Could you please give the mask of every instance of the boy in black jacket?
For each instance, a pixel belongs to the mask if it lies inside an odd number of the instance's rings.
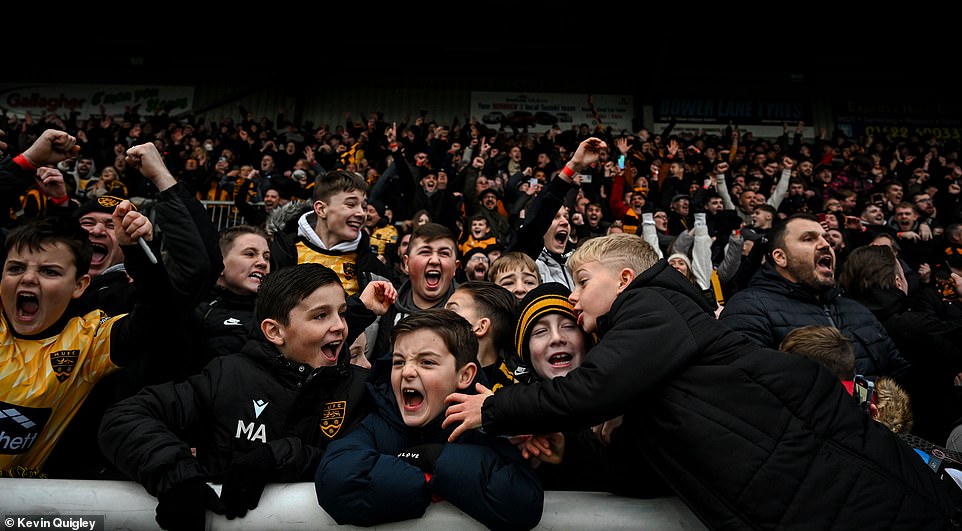
[[[315,484],[320,505],[340,524],[368,526],[421,517],[432,501],[445,500],[491,529],[530,529],[540,521],[543,508],[543,490],[533,471],[523,460],[518,450],[505,439],[474,432],[455,443],[447,443],[448,430],[442,429],[446,396],[453,391],[469,391],[475,383],[484,381],[476,356],[478,344],[469,322],[449,309],[429,309],[402,319],[394,326],[392,334],[393,356],[378,359],[370,388],[378,410],[366,418],[351,434],[331,444],[317,471]]]
[[[632,440],[668,484],[705,524],[712,529],[849,527],[854,522],[870,522],[873,527],[914,529],[950,527],[962,514],[958,500],[912,450],[886,428],[865,415],[832,372],[815,361],[757,345],[715,320],[711,307],[686,278],[656,255],[654,249],[639,236],[621,233],[587,240],[567,261],[576,287],[569,297],[583,329],[602,337],[585,362],[562,378],[503,388],[496,394],[479,385],[477,395],[451,394],[444,426],[456,425],[451,440],[483,425],[486,434],[541,433],[586,427],[623,414],[619,435]]]
[[[349,363],[348,345],[378,313],[383,313],[397,295],[388,281],[371,282],[359,298],[347,299],[336,273],[320,264],[299,264],[268,274],[259,288],[256,305],[260,334],[246,343],[239,354],[217,357],[199,374],[182,381],[150,386],[108,410],[100,426],[100,440],[103,453],[124,473],[140,482],[152,495],[158,496],[157,521],[165,530],[202,526],[207,508],[225,514],[228,518],[241,517],[256,507],[266,482],[309,481],[327,444],[350,429],[367,411],[363,385],[369,372]],[[348,327],[344,313],[363,304],[369,310],[357,309],[358,320]],[[207,484],[208,480],[223,484],[220,499]]]

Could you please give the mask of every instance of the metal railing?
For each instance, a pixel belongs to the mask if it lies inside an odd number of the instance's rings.
[[[209,215],[211,221],[218,231],[236,225],[246,222],[243,217],[234,205],[233,201],[224,201],[202,200],[201,203],[205,208]],[[135,204],[141,212],[148,216],[153,223],[155,221],[154,212],[155,199],[150,199],[136,198]],[[252,203],[253,206],[259,206],[263,203]]]
[[[201,201],[210,215],[210,219],[217,229],[219,231],[232,226],[244,223],[244,219],[232,201],[203,200]],[[261,203],[252,203],[253,206],[259,206]]]

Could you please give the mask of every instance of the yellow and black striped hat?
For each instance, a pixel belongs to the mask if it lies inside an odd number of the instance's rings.
[[[540,285],[527,293],[519,305],[520,311],[518,315],[515,337],[515,344],[522,363],[530,366],[530,354],[528,344],[531,328],[542,316],[554,313],[563,314],[576,322],[577,318],[573,306],[568,300],[571,291],[563,284],[556,282],[548,282]]]

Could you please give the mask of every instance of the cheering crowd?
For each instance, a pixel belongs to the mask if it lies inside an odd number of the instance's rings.
[[[333,126],[295,123],[281,113],[269,119],[241,109],[236,119],[162,115],[6,117],[0,163],[3,238],[0,468],[4,476],[134,480],[158,498],[157,523],[165,529],[202,528],[207,509],[236,519],[255,509],[266,483],[313,481],[320,506],[339,523],[367,526],[419,517],[432,502],[445,500],[492,529],[533,528],[541,517],[544,490],[604,491],[631,497],[679,496],[709,528],[835,526],[863,517],[886,528],[959,526],[962,491],[954,479],[962,465],[962,310],[962,177],[958,142],[929,136],[848,138],[837,130],[806,138],[804,124],[786,124],[781,137],[765,140],[733,126],[701,134],[591,127],[492,128],[470,118],[443,123],[421,116],[390,121],[377,111]],[[241,222],[216,227],[207,208],[213,202],[230,202]]]

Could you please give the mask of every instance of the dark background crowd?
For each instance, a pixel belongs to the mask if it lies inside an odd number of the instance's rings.
[[[692,247],[674,249],[677,236],[693,234],[696,213],[705,213],[711,239],[711,267],[719,273],[712,287],[718,306],[749,285],[768,251],[766,235],[779,220],[802,212],[816,217],[823,226],[835,252],[837,273],[854,248],[882,243],[895,249],[906,276],[914,308],[955,323],[961,314],[952,273],[962,273],[962,170],[957,139],[930,136],[851,136],[823,127],[812,137],[803,123],[786,124],[777,138],[756,138],[749,127],[730,125],[715,133],[676,133],[673,121],[660,130],[614,131],[599,120],[569,127],[504,123],[491,125],[470,117],[441,122],[428,118],[425,110],[389,123],[379,111],[360,116],[345,112],[343,122],[327,124],[296,122],[282,113],[261,117],[239,106],[236,115],[213,120],[203,116],[142,115],[132,108],[120,116],[7,116],[4,125],[9,154],[29,146],[45,128],[63,129],[78,137],[79,155],[60,164],[71,202],[78,205],[104,194],[131,198],[148,209],[157,191],[139,172],[126,166],[123,152],[138,143],[154,142],[175,179],[212,210],[227,208],[234,215],[220,220],[220,228],[237,223],[260,225],[272,233],[290,221],[290,211],[310,198],[315,177],[340,168],[360,173],[370,187],[366,233],[382,236],[385,225],[397,230],[381,244],[377,255],[404,281],[399,248],[414,228],[429,219],[449,227],[462,246],[457,281],[483,275],[485,267],[511,245],[527,207],[560,170],[581,141],[592,136],[604,139],[609,149],[566,196],[567,246],[572,248],[588,238],[616,231],[641,233],[642,217],[651,213],[663,256],[684,255],[691,275]],[[45,198],[38,188],[18,198],[7,198],[7,227],[43,212]],[[488,220],[484,244],[468,243],[473,218]],[[486,250],[490,259],[482,266],[464,254],[475,246]]]
[[[77,151],[55,165],[64,189],[50,187],[48,167],[22,193],[0,196],[0,226],[5,233],[57,209],[91,214],[103,196],[129,200],[155,222],[154,206],[185,201],[190,216],[210,215],[214,227],[197,223],[215,273],[230,270],[238,237],[258,241],[237,287],[222,278],[196,311],[205,323],[228,324],[230,311],[240,309],[251,323],[257,286],[272,268],[304,258],[288,238],[317,239],[328,252],[339,245],[365,243],[336,258],[352,282],[351,296],[382,280],[394,285],[400,295],[376,328],[365,322],[361,357],[374,363],[389,347],[376,339],[397,322],[394,318],[446,306],[457,286],[494,278],[488,273],[504,254],[531,245],[531,226],[544,222],[544,241],[538,233],[529,271],[568,294],[576,287],[564,264],[571,252],[593,238],[621,232],[641,235],[695,286],[723,324],[765,346],[779,348],[788,331],[828,320],[853,344],[855,365],[843,372],[895,380],[912,398],[911,417],[888,428],[958,450],[956,427],[962,422],[962,302],[962,170],[959,138],[916,131],[848,134],[840,127],[785,121],[776,135],[757,135],[751,126],[731,122],[711,130],[694,129],[670,117],[657,127],[635,117],[630,130],[609,126],[600,115],[572,125],[507,120],[490,124],[471,114],[439,120],[427,108],[396,117],[379,110],[344,111],[340,120],[322,124],[281,109],[266,115],[235,104],[233,113],[195,111],[175,116],[129,107],[122,113],[0,115],[4,155],[20,155],[52,128],[76,138]],[[309,210],[325,177],[365,182],[364,221],[351,217],[324,219]],[[129,164],[131,147],[152,143],[176,185]],[[134,389],[118,389],[115,396],[93,396],[73,425],[95,425],[104,408]],[[408,269],[408,248],[418,227],[429,231],[416,245],[438,253],[417,266],[419,278]],[[890,272],[874,270],[865,250],[874,246],[889,248],[898,265]],[[435,224],[449,231],[456,244],[454,257],[430,247],[448,232],[429,234]],[[509,296],[501,325],[511,332],[519,322]],[[582,168],[585,146],[599,140],[606,146]],[[190,342],[208,348],[206,330],[188,330]],[[660,58],[647,63],[663,78],[672,74]],[[232,226],[256,226],[257,231],[223,237]],[[503,348],[495,372],[520,352]],[[362,223],[362,235],[346,237],[336,231]],[[559,201],[558,214],[542,212],[551,197]],[[216,253],[212,228],[221,232],[220,255]],[[290,256],[280,257],[278,241],[289,243]],[[236,353],[235,344],[226,340],[218,348]],[[746,74],[742,81],[762,81],[765,75]],[[176,250],[175,257],[190,256],[189,245]],[[87,470],[70,470],[72,476],[98,475]],[[90,445],[90,433],[73,435]],[[510,386],[519,373],[505,372]],[[161,235],[169,218],[154,227]],[[521,302],[528,290],[513,293]]]

